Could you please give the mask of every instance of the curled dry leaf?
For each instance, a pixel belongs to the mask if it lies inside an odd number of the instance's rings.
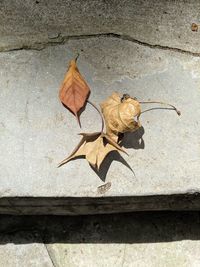
[[[96,132],[98,133],[81,133],[82,137],[81,141],[80,142],[73,152],[72,152],[70,156],[63,160],[59,165],[60,166],[70,161],[71,160],[76,158],[80,156],[84,156],[91,165],[99,170],[100,166],[108,153],[112,151],[121,151],[126,153],[121,147],[108,136],[105,134],[101,132]]]
[[[89,95],[90,91],[90,90],[86,82],[80,73],[78,69],[76,64],[76,60],[71,60],[69,66],[68,70],[66,74],[63,82],[60,89],[59,94],[60,101],[68,108],[72,111],[71,112],[76,116],[80,126],[79,113],[80,111],[84,106]]]
[[[141,125],[139,121],[139,117],[141,113],[141,110],[140,103],[135,99],[126,94],[121,97],[120,96],[117,92],[113,92],[111,96],[106,99],[101,105],[102,112],[105,120],[106,128],[106,132],[113,140],[117,141],[118,139],[118,134],[121,133],[129,132],[137,130]],[[133,119],[136,117],[137,120]]]

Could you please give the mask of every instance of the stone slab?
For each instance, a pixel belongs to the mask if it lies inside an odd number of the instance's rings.
[[[200,204],[199,194],[200,190],[200,150],[199,135],[200,131],[199,122],[200,111],[199,107],[200,95],[199,71],[200,63],[199,58],[172,51],[165,51],[143,46],[130,41],[122,40],[112,37],[98,37],[79,40],[70,40],[66,44],[47,48],[41,51],[28,50],[0,53],[0,60],[0,170],[0,213],[26,214],[37,213],[67,214],[117,212],[132,210],[167,209],[200,209]],[[80,139],[78,132],[98,131],[101,127],[100,119],[89,105],[81,116],[83,128],[80,130],[75,119],[60,103],[58,99],[58,89],[65,73],[69,60],[75,57],[77,53],[81,54],[78,62],[80,70],[85,77],[92,90],[90,100],[97,104],[104,100],[114,91],[122,93],[127,93],[141,100],[156,99],[172,103],[181,110],[182,116],[178,117],[174,111],[168,110],[155,110],[143,114],[141,119],[143,127],[140,131],[126,136],[124,146],[130,156],[113,154],[109,156],[99,173],[95,173],[84,159],[73,161],[58,169],[57,164],[72,151]],[[97,188],[105,183],[104,181],[112,184],[109,190],[101,191]]]
[[[78,0],[46,0],[28,1],[20,0],[16,1],[4,0],[0,2],[0,51],[33,47],[31,48],[42,49],[46,44],[53,43],[59,43],[66,39],[73,37],[79,38],[89,35],[98,35],[114,33],[121,38],[130,38],[137,41],[152,45],[174,48],[199,54],[200,31],[194,32],[190,29],[193,22],[199,25],[199,14],[200,2],[192,0],[181,0],[177,2],[168,0],[155,1],[137,0],[117,0],[113,1],[95,0],[84,1]]]
[[[26,267],[27,265],[31,267],[52,267],[54,266],[49,256],[47,248],[42,242],[41,238],[38,233],[28,232],[22,232],[18,231],[20,232],[9,234],[0,234],[0,265],[2,266],[11,267],[15,266],[16,267]],[[18,241],[17,244],[14,242]]]

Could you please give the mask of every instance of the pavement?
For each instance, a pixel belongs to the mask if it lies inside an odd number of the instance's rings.
[[[1,89],[0,122],[1,141],[0,146],[2,152],[0,156],[1,175],[0,184],[0,213],[41,214],[86,214],[104,212],[116,212],[136,210],[200,209],[200,184],[199,177],[200,171],[199,118],[200,114],[199,105],[200,98],[199,89],[199,56],[190,53],[177,50],[148,45],[112,35],[92,36],[75,39],[71,38],[57,45],[48,45],[40,50],[21,48],[0,53],[0,85]],[[135,96],[140,100],[160,100],[175,105],[183,113],[180,117],[172,110],[164,109],[159,105],[153,105],[148,108],[162,108],[144,113],[141,117],[142,128],[135,132],[126,135],[123,142],[129,156],[112,153],[106,159],[99,172],[95,172],[84,159],[80,159],[69,163],[58,169],[57,164],[71,152],[81,139],[78,133],[99,131],[101,127],[101,119],[88,104],[85,111],[81,116],[82,130],[78,125],[72,114],[67,111],[60,103],[58,97],[58,91],[70,60],[76,57],[79,52],[78,67],[91,88],[90,101],[98,105],[115,91]],[[107,190],[99,190],[105,183],[110,185]],[[99,201],[108,203],[98,209]],[[54,207],[55,200],[60,201],[59,208]],[[74,211],[70,207],[77,206],[77,202],[81,204]],[[200,34],[190,29],[191,34]],[[83,206],[80,202],[79,198],[83,198]],[[148,107],[142,105],[142,111]],[[182,200],[176,202],[178,196]],[[122,203],[122,208],[118,203]]]
[[[200,84],[200,46],[199,13],[200,3],[196,1],[161,1],[123,0],[119,1],[95,0],[82,1],[78,0],[65,0],[8,1],[2,0],[0,6],[0,181],[0,265],[8,267],[22,266],[52,266],[56,267],[95,266],[156,266],[196,267],[200,266],[199,250],[200,168],[199,118]],[[159,108],[142,114],[141,119],[142,127],[137,132],[126,135],[123,144],[129,155],[113,153],[108,156],[99,172],[95,172],[84,159],[77,159],[58,169],[57,164],[70,153],[80,140],[79,132],[98,131],[101,127],[101,120],[89,104],[81,117],[82,129],[80,129],[75,119],[59,102],[58,91],[70,60],[74,58],[79,54],[78,66],[91,89],[90,100],[98,105],[114,91],[131,94],[141,100],[161,100],[175,105],[182,113],[179,118],[174,111],[153,105],[148,108]],[[79,215],[70,217],[48,215]],[[81,216],[81,214],[104,214]],[[121,213],[135,210],[135,213]]]

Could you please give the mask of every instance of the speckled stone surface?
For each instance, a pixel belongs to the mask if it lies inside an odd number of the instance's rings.
[[[192,0],[180,0],[176,2],[168,0],[167,1],[125,0],[106,1],[104,0],[91,0],[87,1],[75,0],[57,0],[51,1],[47,0],[27,1],[22,0],[14,1],[8,1],[4,0],[0,2],[0,51],[24,48],[35,48],[40,49],[49,44],[61,43],[65,39],[67,40],[72,37],[78,38],[90,35],[98,35],[114,33],[121,38],[132,39],[147,44],[161,46],[161,47],[178,49],[194,53],[200,53],[199,43],[200,41],[200,34],[191,30],[192,23],[199,24],[199,14],[200,2]]]
[[[48,42],[37,52],[38,47],[30,46],[18,46],[17,36],[24,37],[22,33],[14,35],[14,21],[5,22],[10,13],[1,17],[4,27],[1,26],[0,35],[8,37],[10,32],[16,47],[12,46],[9,50],[24,48],[20,50],[0,53],[0,194],[0,213],[76,214],[123,211],[128,210],[196,209],[200,209],[200,164],[199,121],[200,111],[199,107],[200,95],[200,59],[195,41],[200,33],[191,31],[186,42],[182,33],[179,43],[172,32],[172,28],[176,30],[163,16],[160,22],[166,34],[165,39],[159,30],[160,38],[159,46],[150,46],[154,34],[153,30],[147,33],[147,29],[143,27],[144,32],[139,33],[148,39],[149,45],[129,38],[122,38],[114,34],[107,34],[94,36],[91,28],[83,23],[82,27],[87,30],[81,34],[92,34],[85,36],[65,39],[53,46]],[[58,90],[70,60],[80,54],[78,62],[79,68],[91,88],[90,100],[98,105],[114,91],[135,96],[140,100],[161,100],[175,105],[183,113],[179,118],[173,110],[159,109],[144,113],[141,117],[143,127],[137,132],[125,135],[123,145],[129,155],[113,153],[107,157],[99,173],[95,172],[84,159],[75,160],[58,169],[57,164],[70,153],[80,140],[79,132],[98,131],[101,127],[101,119],[89,104],[80,119],[84,128],[80,129],[74,117],[59,103]],[[42,12],[44,5],[39,11],[38,7],[46,3],[38,1],[37,7],[28,8],[29,4],[25,1],[21,9],[27,7],[27,13],[23,13],[27,20],[27,27],[19,27],[20,23],[15,25],[19,31],[24,31],[30,43],[35,44],[29,35],[33,33],[39,44],[43,43],[35,32],[43,34],[45,26],[44,20],[41,24],[41,33],[36,26],[37,19],[28,27],[31,17],[26,16],[29,12]],[[127,24],[129,16],[134,19],[137,9],[137,0],[128,13],[128,6],[134,3],[128,0],[126,9],[122,3],[116,6],[116,11],[120,8],[125,11],[119,14],[125,17],[121,27]],[[140,3],[146,7],[139,10],[148,15],[149,23],[145,26],[154,28],[156,17],[152,17],[147,2],[143,1]],[[74,32],[69,30],[72,25],[69,22],[66,35],[79,35],[82,28],[78,23],[74,27]],[[182,16],[176,17],[180,10],[177,3],[169,15],[177,18],[176,26],[181,24]],[[52,5],[46,15],[47,28],[55,29],[50,27],[50,12],[58,12],[53,8],[56,3],[50,1]],[[159,10],[172,10],[171,3],[163,3],[158,5]],[[131,34],[122,29],[122,33],[137,37],[139,30],[130,26]],[[16,2],[15,19],[19,21],[21,12]],[[184,51],[169,48],[166,39],[174,46],[178,47]],[[68,3],[72,12],[76,5],[77,1]],[[11,8],[9,2],[2,2],[2,8]],[[179,28],[187,27],[192,19],[188,17],[188,22]],[[58,21],[58,29],[65,17]],[[99,9],[102,15],[102,4],[100,0]],[[145,24],[141,13],[140,19],[143,26]],[[109,185],[99,189],[105,182]],[[85,4],[85,11],[90,6]],[[158,107],[158,104],[147,107]],[[108,8],[104,15],[110,12]],[[9,30],[6,36],[6,26]],[[189,45],[192,51],[187,51]],[[195,11],[191,9],[193,16]]]
[[[188,55],[176,55],[176,53],[156,50],[113,38],[94,38],[87,40],[74,40],[65,45],[47,48],[42,51],[24,51],[9,52],[0,54],[1,75],[0,80],[1,94],[0,119],[1,143],[1,174],[0,185],[1,197],[97,197],[106,196],[115,197],[132,196],[165,195],[198,192],[200,187],[199,175],[200,171],[199,164],[200,160],[199,139],[199,73],[197,69],[199,61]],[[141,118],[143,128],[136,132],[125,137],[124,146],[130,156],[113,154],[107,158],[99,173],[95,173],[84,159],[73,161],[62,167],[57,169],[58,162],[68,155],[79,141],[78,132],[98,131],[101,126],[100,117],[88,104],[81,118],[83,127],[81,131],[75,119],[60,103],[58,97],[58,89],[64,75],[69,60],[75,56],[77,52],[81,52],[79,66],[91,89],[90,100],[97,104],[102,101],[114,91],[122,93],[126,92],[140,100],[159,99],[176,105],[183,115],[179,118],[173,110],[155,110],[143,114]],[[102,185],[104,181],[111,183],[111,187],[104,194],[99,193],[98,187]]]

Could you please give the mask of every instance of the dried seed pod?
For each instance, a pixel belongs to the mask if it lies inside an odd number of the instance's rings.
[[[129,132],[137,130],[141,125],[139,121],[139,117],[141,113],[141,109],[140,104],[135,98],[131,98],[128,94],[124,94],[122,97],[116,92],[114,92],[111,96],[104,101],[101,105],[102,112],[105,120],[106,128],[106,133],[112,138],[116,141],[118,138],[118,134],[121,133]]]

